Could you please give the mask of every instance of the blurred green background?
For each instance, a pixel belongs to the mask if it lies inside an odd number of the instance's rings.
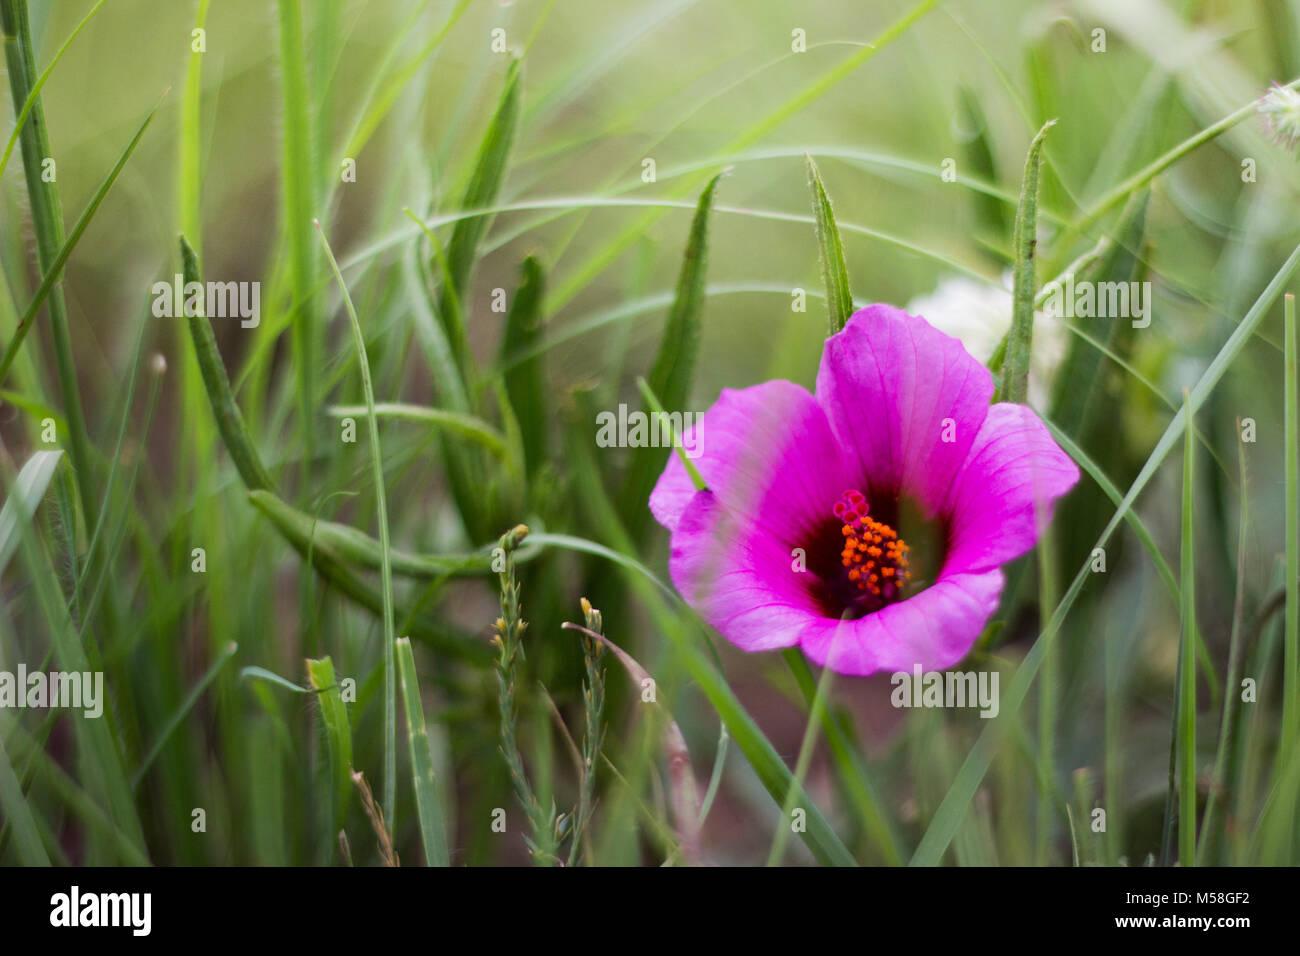
[[[115,803],[71,717],[0,714],[0,726],[40,842],[55,862],[341,863],[319,699],[242,670],[254,666],[305,687],[304,658],[328,655],[361,689],[348,711],[354,765],[379,793],[383,775],[381,618],[314,572],[249,499],[214,426],[184,321],[151,316],[149,286],[180,271],[179,230],[198,246],[205,279],[262,282],[262,323],[211,322],[250,432],[285,501],[302,513],[378,533],[367,435],[344,445],[328,406],[363,402],[349,327],[314,231],[284,207],[293,182],[339,258],[365,333],[376,400],[444,405],[447,385],[430,359],[432,316],[444,323],[445,285],[409,207],[449,244],[516,53],[522,56],[518,123],[492,220],[459,293],[475,363],[474,411],[508,431],[492,391],[519,352],[492,304],[495,288],[517,301],[525,256],[546,276],[538,313],[543,401],[513,413],[548,445],[520,488],[489,470],[480,521],[462,516],[445,468],[450,440],[421,425],[384,421],[381,431],[392,547],[417,553],[472,552],[518,521],[620,550],[591,481],[604,488],[642,563],[665,579],[667,536],[620,493],[632,456],[595,447],[591,410],[642,404],[635,382],[655,362],[699,191],[723,167],[708,237],[707,294],[687,410],[705,411],[721,390],[781,376],[811,387],[827,326],[804,155],[814,156],[833,202],[856,300],[902,305],[968,279],[936,321],[985,360],[1010,321],[1011,232],[1029,139],[1049,119],[1039,218],[1040,283],[1109,235],[1119,244],[1111,278],[1151,281],[1155,297],[1149,329],[1080,321],[1087,338],[1062,332],[1036,403],[1126,492],[1182,401],[1300,239],[1300,166],[1254,112],[1151,177],[1125,182],[1193,136],[1300,74],[1294,2],[833,3],[333,0],[302,4],[297,69],[281,45],[288,2],[157,3],[107,0],[74,40],[41,91],[65,222],[70,227],[165,89],[157,115],[73,252],[61,286],[105,531],[88,558],[96,523],[62,467],[35,522],[36,546],[5,570],[0,658],[41,662],[61,621],[34,582],[45,575],[109,678],[112,753],[132,793]],[[1139,863],[1162,854],[1181,613],[1127,525],[1071,610],[1024,708],[999,722],[992,765],[937,863]],[[1198,800],[1223,792],[1222,839],[1202,833],[1209,862],[1296,862],[1295,829],[1263,809],[1298,789],[1279,758],[1283,614],[1256,619],[1282,582],[1284,475],[1282,308],[1278,300],[1197,415],[1196,600],[1199,633]],[[650,668],[684,733],[700,790],[719,782],[701,840],[709,862],[762,863],[782,822],[780,804],[737,742],[720,743],[718,710],[663,630],[699,641],[698,627],[674,604],[659,612],[615,562],[547,548],[521,567],[527,657],[517,685],[521,752],[540,797],[569,807],[580,787],[560,721],[582,736],[583,647],[560,623],[580,620],[583,594],[604,611],[605,632]],[[500,745],[495,679],[483,663],[498,602],[495,577],[409,581],[398,574],[398,626],[414,601],[442,636],[415,642],[451,863],[517,863],[529,858]],[[846,754],[814,736],[808,792],[859,862],[909,860],[983,725],[973,714],[893,711],[881,677],[836,680],[829,695]],[[614,864],[681,862],[659,730],[624,673],[611,665],[599,799],[583,860]],[[1020,561],[997,622],[972,659],[1009,680],[1116,507],[1087,477],[1056,519],[1054,576]],[[794,768],[808,718],[807,688],[780,655],[744,655],[715,639],[728,686],[784,762]],[[44,310],[0,393],[0,429],[9,481],[41,442],[41,418],[65,419]],[[2,178],[0,327],[7,342],[40,280],[22,160],[17,148]],[[1233,619],[1261,697],[1241,709],[1231,789],[1215,773]],[[1135,511],[1177,576],[1182,472],[1171,454]],[[425,862],[399,700],[395,846],[404,863]],[[64,0],[31,7],[36,62],[42,70],[93,4]],[[297,403],[303,368],[289,326],[305,314],[317,340],[311,417]],[[354,791],[340,812],[356,863],[383,859]],[[1148,197],[1136,227],[1117,201],[1079,233],[1067,229],[1108,198]],[[307,236],[311,297],[300,295],[292,261]],[[27,863],[7,813],[0,860]],[[161,379],[146,364],[126,406],[132,367],[157,352],[168,364]],[[1238,576],[1242,453],[1250,494]],[[792,838],[785,861],[807,863],[818,855]],[[85,570],[103,586],[85,617]],[[1093,807],[1108,810],[1106,833],[1087,832]],[[203,15],[205,52],[191,55],[192,28]],[[1238,442],[1239,418],[1255,420],[1257,442]],[[192,548],[206,549],[206,574],[192,572]],[[808,290],[807,312],[791,311],[793,289]],[[489,826],[498,806],[511,821],[504,835]],[[192,831],[193,808],[206,808],[207,832]]]

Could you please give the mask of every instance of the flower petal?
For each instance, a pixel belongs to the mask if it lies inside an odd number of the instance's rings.
[[[1080,477],[1078,467],[1055,442],[1038,416],[1027,406],[1003,403],[992,405],[953,487],[949,506],[949,549],[944,572],[978,571],[1002,565],[1032,548],[1042,528],[1050,521],[1054,501],[1070,490]]]
[[[741,390],[724,389],[715,405],[682,437],[682,445],[699,449],[693,461],[708,487],[729,512],[743,516],[751,534],[760,527],[784,540],[796,537],[799,530],[828,514],[844,488],[840,452],[819,403],[804,389],[788,381],[776,380]],[[656,519],[672,532],[697,492],[678,454],[672,453],[648,503]],[[773,488],[780,488],[775,500],[766,501]]]
[[[846,675],[863,676],[879,671],[910,671],[917,663],[925,670],[942,670],[957,664],[969,651],[996,608],[1004,580],[1000,568],[984,572],[955,574],[942,577],[932,586],[914,596],[856,620],[840,621],[822,617],[805,628],[800,644],[811,661]]]
[[[813,584],[811,573],[794,570],[795,564],[785,543],[768,534],[740,534],[741,526],[711,491],[697,492],[672,533],[669,565],[673,582],[686,601],[710,624],[732,643],[749,652],[796,645],[805,631],[815,624],[821,612],[806,588]]]
[[[826,341],[815,391],[840,444],[851,458],[855,473],[876,495],[910,495],[932,516],[940,510],[984,420],[994,388],[990,372],[967,352],[960,340],[940,332],[924,320],[887,305],[876,304],[854,313],[843,330]]]

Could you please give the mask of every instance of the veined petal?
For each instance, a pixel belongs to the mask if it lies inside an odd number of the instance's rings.
[[[1051,436],[1038,416],[1027,406],[1003,403],[992,405],[952,489],[949,511],[949,549],[944,571],[979,571],[1003,564],[1031,549],[1052,515],[1054,501],[1070,490],[1079,478],[1078,468]]]
[[[880,671],[911,671],[917,663],[925,670],[942,670],[957,664],[969,651],[996,608],[1004,580],[1000,568],[983,572],[954,574],[942,577],[932,586],[910,598],[855,620],[841,621],[823,617],[809,623],[800,638],[802,648],[811,661],[846,675],[863,676]]]
[[[838,440],[860,478],[879,496],[910,495],[931,515],[939,512],[984,420],[993,391],[992,376],[957,339],[892,306],[876,304],[854,313],[843,330],[826,341],[815,391]]]
[[[715,405],[683,437],[683,445],[698,448],[694,463],[708,487],[727,512],[738,515],[751,535],[761,532],[794,542],[804,528],[825,516],[843,489],[842,456],[820,406],[806,390],[788,381],[776,380],[741,390],[724,389]],[[657,520],[673,532],[697,493],[679,456],[673,452],[650,498],[649,507]]]
[[[712,491],[696,492],[672,533],[669,565],[673,582],[686,601],[711,625],[732,643],[749,652],[796,645],[807,629],[815,624],[821,612],[809,590],[817,584],[810,572],[798,571],[786,545],[770,534],[745,534],[743,521],[726,509]]]

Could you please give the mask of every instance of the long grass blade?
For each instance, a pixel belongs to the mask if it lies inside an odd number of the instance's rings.
[[[686,406],[699,354],[707,261],[708,226],[716,188],[721,173],[712,178],[699,197],[678,277],[675,296],[656,357],[648,378],[649,388],[667,410],[680,410]],[[629,516],[626,524],[635,541],[644,534],[649,513],[645,505],[666,457],[662,449],[642,448],[633,456],[624,488],[622,513]]]
[[[395,629],[389,531],[381,446],[369,362],[359,318],[329,243],[317,221],[316,226],[330,267],[339,286],[351,328],[367,411],[368,431],[381,551],[381,592],[383,615],[384,705],[384,777],[383,804],[384,818],[391,834],[394,823],[396,792],[396,716]]]
[[[1037,287],[1036,269],[1038,191],[1042,154],[1047,133],[1056,121],[1046,123],[1031,141],[1026,160],[1020,200],[1015,219],[1013,245],[1015,259],[1013,283],[1013,317],[1003,369],[1001,400],[1022,404],[1026,401],[1034,316],[1034,304]]]

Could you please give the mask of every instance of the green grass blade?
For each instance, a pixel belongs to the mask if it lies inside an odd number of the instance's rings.
[[[231,641],[222,651],[203,676],[195,685],[180,707],[164,724],[161,732],[133,775],[130,782],[132,790],[136,790],[146,774],[169,740],[198,701],[199,698],[237,651],[237,644]]]
[[[542,357],[538,354],[513,366],[504,376],[506,391],[523,437],[526,474],[532,475],[546,458],[548,419],[548,402],[545,387],[545,375]],[[537,345],[542,325],[541,305],[544,288],[544,275],[539,261],[533,256],[526,256],[521,267],[521,281],[506,317],[506,327],[500,350],[501,360],[517,351],[532,349]]]
[[[0,362],[0,384],[4,380],[42,305],[49,297],[52,320],[63,307],[60,283],[63,268],[107,194],[117,179],[157,112],[156,105],[142,123],[83,211],[66,240],[61,239],[58,249],[47,261],[42,261],[43,272],[42,281],[20,320]],[[71,433],[76,434],[73,411],[66,408]],[[66,336],[66,323],[64,319],[64,333]],[[92,500],[89,509],[95,508]],[[84,432],[84,421],[81,426]]]
[[[315,371],[319,366],[319,330],[312,305],[316,281],[316,256],[310,232],[315,218],[313,186],[316,181],[316,169],[312,156],[311,114],[304,49],[303,19],[300,0],[277,0],[282,105],[284,112],[282,141],[281,194],[283,225],[289,248],[289,271],[293,297],[292,312],[292,331],[294,366],[298,387],[300,425],[309,458],[315,446]]]
[[[353,787],[351,776],[353,761],[352,734],[346,707],[342,699],[331,658],[327,656],[318,660],[308,659],[306,663],[309,683],[316,694],[326,735],[329,759],[329,777],[333,782],[331,802],[335,834],[344,829]]]
[[[1221,855],[1226,839],[1225,827],[1219,822],[1238,794],[1238,781],[1232,771],[1239,769],[1239,762],[1234,759],[1233,749],[1238,736],[1238,718],[1242,701],[1239,690],[1242,668],[1244,613],[1247,584],[1246,563],[1249,528],[1249,486],[1245,452],[1246,444],[1238,439],[1239,471],[1239,508],[1235,594],[1221,723],[1212,779],[1203,818],[1197,862],[1201,865],[1222,865]]]
[[[186,307],[186,318],[203,382],[222,439],[245,485],[250,491],[272,489],[273,484],[247,431],[239,407],[234,398],[224,364],[220,355],[211,326],[200,310],[194,313]],[[199,262],[186,237],[182,235],[179,239],[185,284],[202,281]]]
[[[875,55],[905,34],[909,28],[936,6],[936,0],[922,0],[853,53],[742,132],[723,149],[723,153],[739,152],[755,144],[770,132],[820,98],[872,59]],[[661,217],[662,211],[654,210],[640,217],[611,241],[604,243],[598,251],[578,268],[552,295],[547,312],[553,314],[588,286],[590,282],[645,234],[650,226]],[[670,194],[675,198],[688,194],[688,189]]]
[[[384,711],[384,768],[383,813],[390,835],[393,831],[396,794],[396,679],[394,654],[395,629],[389,531],[381,446],[370,369],[361,325],[350,295],[324,232],[316,225],[328,263],[339,286],[351,328],[367,411],[368,433],[382,557],[381,566],[381,593],[383,609]]]
[[[1178,718],[1179,812],[1179,861],[1182,866],[1195,866],[1196,826],[1196,678],[1194,641],[1196,633],[1195,600],[1195,572],[1194,513],[1195,505],[1194,464],[1196,442],[1193,427],[1193,414],[1185,401],[1186,415],[1181,522],[1182,533],[1180,567],[1182,593],[1177,714]]]
[[[75,39],[103,5],[106,0],[98,0],[61,45],[45,69],[31,88],[18,114],[12,131],[3,153],[0,157],[0,178],[2,178],[15,145],[24,126],[38,99],[41,90],[64,54]]]
[[[1119,509],[1124,497],[1099,465],[1068,435],[1050,420],[1042,419],[1055,440],[1086,473]],[[1138,514],[1130,509],[1125,512],[1125,518],[1155,566],[1158,573],[1174,601],[1181,606],[1181,591],[1171,569],[1153,538]]]
[[[378,588],[357,577],[330,548],[322,546],[312,538],[312,517],[292,509],[270,492],[253,491],[248,494],[250,502],[267,516],[285,539],[328,583],[365,609],[378,616],[383,614],[384,598]],[[481,667],[487,665],[492,657],[489,647],[482,641],[418,615],[409,616],[406,630],[439,651]],[[384,550],[376,544],[378,550],[375,567],[382,566]],[[287,514],[292,520],[284,520]]]
[[[868,772],[864,755],[851,739],[840,717],[828,707],[822,714],[823,732],[845,788],[863,827],[888,865],[900,865],[905,858],[901,843],[893,825],[883,808],[882,802]],[[806,701],[811,705],[816,693],[817,685],[807,660],[798,649],[790,648],[781,652]]]
[[[239,680],[257,680],[275,684],[296,693],[308,693],[307,689],[280,675],[261,667],[255,666],[246,666],[239,673]]]
[[[808,182],[812,195],[812,205],[816,221],[816,235],[819,247],[819,255],[829,317],[829,334],[833,335],[842,329],[853,312],[853,303],[845,260],[844,249],[831,204],[819,171],[811,155],[805,154]]]
[[[1284,625],[1283,721],[1280,751],[1284,756],[1293,754],[1300,731],[1300,550],[1300,424],[1297,415],[1297,355],[1294,295],[1288,293],[1284,300],[1284,355],[1285,373],[1284,396],[1285,502],[1284,525],[1285,530],[1286,598]]]
[[[1013,247],[1015,258],[1013,286],[1013,316],[1008,346],[1003,364],[1001,400],[1023,404],[1027,394],[1036,287],[1037,204],[1042,152],[1047,132],[1056,122],[1052,119],[1042,127],[1031,142],[1027,156],[1020,200],[1014,226]]]
[[[786,843],[791,832],[791,820],[800,788],[805,780],[815,747],[818,726],[822,723],[827,712],[827,701],[834,672],[830,667],[824,667],[810,705],[809,714],[790,785],[777,825],[776,833],[766,863],[769,867],[778,865],[784,860]]]
[[[1089,207],[1084,214],[1064,231],[1057,247],[1065,254],[1073,240],[1086,231],[1109,211],[1125,202],[1129,196],[1150,184],[1156,177],[1193,151],[1258,113],[1258,99],[1252,101],[1184,140],[1114,187]],[[1285,84],[1285,88],[1293,89],[1300,85],[1300,79]]]
[[[149,860],[113,821],[101,806],[84,791],[72,777],[19,726],[12,727],[17,758],[31,761],[35,773],[50,789],[54,795],[90,829],[101,835],[109,841],[127,864],[134,866],[149,866]]]
[[[669,425],[673,447],[688,474],[696,490],[707,490],[707,485],[695,464],[687,454],[681,443],[681,437],[672,425],[671,420],[665,418]],[[638,377],[637,382],[638,387],[644,399],[654,414],[662,417],[667,414],[662,404],[645,379]]]
[[[38,75],[26,0],[0,0],[0,27],[3,31],[5,55],[14,113],[20,115],[30,96],[29,117],[18,132],[39,268],[43,275],[50,278],[50,331],[61,400],[68,423],[68,448],[83,510],[89,523],[93,521],[97,504],[89,442],[74,359],[63,288],[56,281],[62,264],[57,264],[60,251],[66,246],[58,182],[44,182],[42,175],[44,160],[54,154],[50,144],[42,100],[33,91]],[[0,385],[30,324],[30,319],[19,324],[0,364]]]
[[[480,418],[470,415],[442,409],[396,402],[376,403],[374,410],[377,417],[426,424],[471,440],[502,460],[508,455],[507,439],[499,430]],[[335,418],[356,417],[368,414],[367,406],[330,406],[326,413]]]
[[[664,409],[683,410],[688,400],[700,347],[707,261],[708,226],[716,187],[721,173],[711,179],[698,199],[677,283],[675,296],[648,382],[651,392],[659,398]],[[624,488],[622,514],[630,516],[625,524],[635,540],[641,538],[648,524],[649,513],[646,503],[666,457],[662,449],[642,448],[634,452]]]
[[[21,784],[11,764],[3,743],[3,735],[0,735],[0,806],[13,834],[18,860],[21,865],[49,867],[51,864],[40,835],[40,830],[32,810],[22,790]]]
[[[63,454],[61,450],[35,451],[20,471],[11,493],[0,510],[0,575],[3,573],[20,542],[21,528],[30,521],[47,490]]]
[[[505,178],[510,151],[518,124],[522,94],[521,65],[519,59],[511,59],[502,95],[479,149],[471,178],[462,197],[461,208],[465,210],[484,210],[495,204]],[[458,221],[446,249],[447,268],[438,313],[445,323],[452,313],[447,296],[454,294],[461,303],[467,301],[468,282],[478,255],[479,245],[490,224],[490,216],[483,214]],[[464,372],[472,367],[466,329],[462,326],[445,328],[460,367]]]
[[[407,734],[417,809],[427,865],[444,867],[449,865],[444,828],[443,814],[435,776],[413,654],[409,638],[397,639],[397,658],[405,708]]]
[[[290,540],[309,542],[313,548],[329,559],[374,570],[382,568],[383,550],[379,541],[350,525],[324,520],[294,508],[270,492],[250,491],[250,499]],[[413,578],[430,579],[449,577],[483,576],[491,573],[492,546],[486,546],[475,551],[459,554],[418,554],[391,548],[389,552],[393,573]],[[521,560],[530,555],[527,547],[521,550]]]

